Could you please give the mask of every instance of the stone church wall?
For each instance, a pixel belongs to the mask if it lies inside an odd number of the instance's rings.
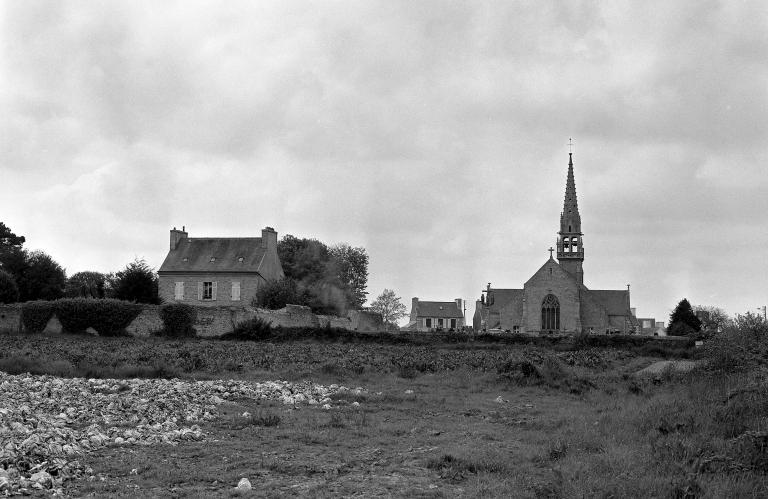
[[[603,306],[593,300],[588,291],[584,291],[581,297],[581,318],[583,330],[588,330],[589,327],[593,327],[594,333],[600,334],[604,334],[609,325],[607,312]]]
[[[573,279],[562,270],[554,261],[549,263],[544,265],[525,285],[525,297],[526,332],[537,332],[541,330],[541,308],[544,298],[550,293],[556,296],[560,304],[561,332],[581,332],[579,316],[579,289]]]

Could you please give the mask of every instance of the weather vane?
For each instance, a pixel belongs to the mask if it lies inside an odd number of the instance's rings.
[[[573,152],[572,151],[572,144],[573,146],[571,138],[569,138],[569,153]]]

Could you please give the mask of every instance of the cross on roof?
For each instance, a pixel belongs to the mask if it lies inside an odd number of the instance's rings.
[[[572,144],[573,146],[571,138],[569,138],[569,153],[572,152]]]
[[[553,255],[554,248],[550,247],[548,251],[550,252],[550,260],[552,257],[552,253]]]

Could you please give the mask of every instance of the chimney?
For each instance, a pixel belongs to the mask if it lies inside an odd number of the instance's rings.
[[[636,316],[636,308],[632,307],[634,308],[630,308],[631,314],[631,315]]]
[[[418,297],[413,297],[412,300],[412,309],[411,307],[412,313],[413,313],[417,311],[418,309],[418,305],[419,301]]]
[[[272,250],[276,251],[277,243],[277,232],[271,227],[266,226],[262,231],[262,236],[261,240],[262,250],[266,251],[271,248]]]
[[[178,246],[182,239],[188,238],[188,234],[185,230],[185,228],[183,225],[182,230],[178,230],[174,227],[170,232],[170,250],[175,251],[178,247]]]
[[[461,312],[462,310],[462,300],[461,298],[457,298],[456,300],[455,298],[455,302],[459,311]]]

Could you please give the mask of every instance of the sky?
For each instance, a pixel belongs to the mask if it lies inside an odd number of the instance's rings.
[[[369,255],[369,299],[390,287],[410,309],[411,297],[434,301],[468,300],[469,316],[484,287],[519,288],[545,263],[556,240],[564,198],[570,139],[585,248],[584,282],[591,289],[630,289],[637,316],[666,321],[679,300],[720,307],[730,314],[752,311],[768,302],[768,174],[768,3],[761,1],[421,1],[85,1],[4,1],[0,5],[0,220],[26,240],[25,248],[45,250],[71,274],[81,271],[117,272],[138,256],[157,270],[168,252],[170,228],[185,226],[191,237],[253,237],[268,225],[285,234],[364,247]]]

